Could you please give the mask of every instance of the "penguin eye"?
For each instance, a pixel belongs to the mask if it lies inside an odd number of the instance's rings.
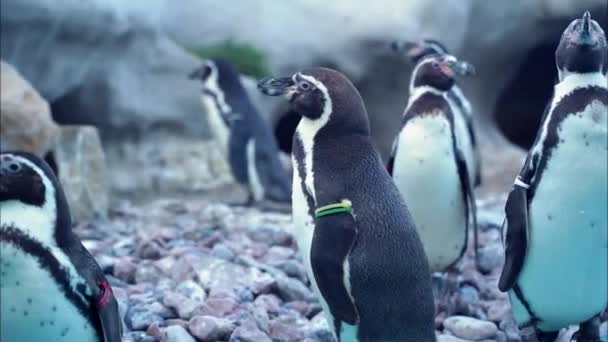
[[[303,82],[299,82],[298,87],[302,90],[306,91],[310,89],[311,88],[311,84],[305,81],[301,81]]]
[[[13,173],[17,173],[17,172],[21,171],[21,165],[17,163],[10,163],[8,166],[8,170]]]

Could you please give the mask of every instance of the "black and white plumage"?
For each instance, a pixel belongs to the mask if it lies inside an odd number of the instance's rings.
[[[469,227],[473,226],[476,235],[475,202],[467,162],[457,142],[457,116],[449,99],[449,93],[455,82],[454,77],[457,72],[465,75],[474,71],[472,66],[449,55],[433,54],[422,59],[416,66],[412,76],[410,97],[402,119],[402,127],[394,143],[392,162],[387,166],[407,204],[418,228],[432,271],[443,272],[460,260],[467,247]]]
[[[201,100],[209,122],[211,130],[228,160],[235,179],[249,190],[249,203],[261,201],[265,199],[277,202],[288,202],[290,198],[290,186],[288,174],[280,162],[277,144],[270,127],[255,108],[241,82],[239,73],[235,66],[227,60],[222,58],[214,58],[205,61],[203,65],[191,73],[190,78],[202,81],[203,85]]]
[[[608,304],[608,80],[608,48],[603,30],[586,12],[582,19],[574,20],[564,32],[556,52],[556,63],[559,73],[559,82],[555,85],[553,97],[547,107],[537,138],[509,195],[506,206],[506,218],[503,229],[506,258],[499,284],[501,291],[509,291],[515,318],[522,328],[536,329],[546,335],[556,336],[559,329],[582,322],[577,341],[598,341],[597,316],[605,310]]]
[[[61,186],[47,164],[34,155],[17,152],[2,152],[0,156],[0,299],[1,341],[47,341],[120,342],[122,331],[118,307],[110,286],[98,264],[72,231],[69,208]]]
[[[434,312],[429,268],[422,246],[407,208],[371,143],[368,119],[364,104],[358,92],[348,79],[336,71],[323,68],[314,68],[297,73],[291,77],[261,80],[258,86],[267,95],[285,95],[290,101],[291,108],[302,116],[294,137],[292,159],[294,167],[292,201],[295,235],[313,286],[321,301],[326,315],[340,341],[435,341],[433,318]],[[314,209],[343,200],[348,198],[352,203],[353,213],[315,217]]]
[[[458,145],[465,157],[470,174],[471,183],[475,186],[481,185],[481,157],[474,127],[474,115],[472,105],[456,82],[447,93],[452,112],[457,120],[457,124],[456,137],[458,141]],[[394,42],[392,46],[394,51],[405,54],[412,64],[417,64],[424,58],[433,55],[445,55],[449,54],[448,50],[443,44],[436,40],[432,39],[425,39],[418,42]],[[413,90],[410,86],[410,95]]]

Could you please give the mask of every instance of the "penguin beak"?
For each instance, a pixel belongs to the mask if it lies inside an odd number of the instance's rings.
[[[296,89],[296,85],[294,81],[291,77],[287,77],[277,78],[268,77],[263,79],[258,82],[257,87],[259,91],[266,95],[271,96],[281,96],[281,95],[289,97],[294,93]]]
[[[589,35],[590,33],[590,26],[591,16],[589,11],[587,11],[583,14],[582,21],[582,35]]]
[[[475,68],[472,64],[465,61],[463,61],[459,60],[452,56],[449,56],[446,61],[448,66],[457,74],[463,76],[475,76],[476,72]]]
[[[209,67],[206,65],[204,65],[196,69],[189,74],[188,78],[192,80],[204,80],[207,78],[211,71]]]

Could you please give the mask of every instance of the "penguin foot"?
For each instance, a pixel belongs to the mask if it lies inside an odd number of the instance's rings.
[[[599,316],[595,316],[595,317],[591,319],[580,324],[579,330],[573,334],[571,341],[582,342],[601,342],[599,335],[600,320]]]

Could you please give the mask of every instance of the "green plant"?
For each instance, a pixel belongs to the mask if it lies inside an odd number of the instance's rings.
[[[223,57],[232,61],[237,67],[241,73],[259,78],[269,74],[266,66],[264,54],[258,49],[252,46],[245,44],[237,43],[229,40],[216,44],[190,48],[187,49],[195,55],[203,59],[213,57]]]

